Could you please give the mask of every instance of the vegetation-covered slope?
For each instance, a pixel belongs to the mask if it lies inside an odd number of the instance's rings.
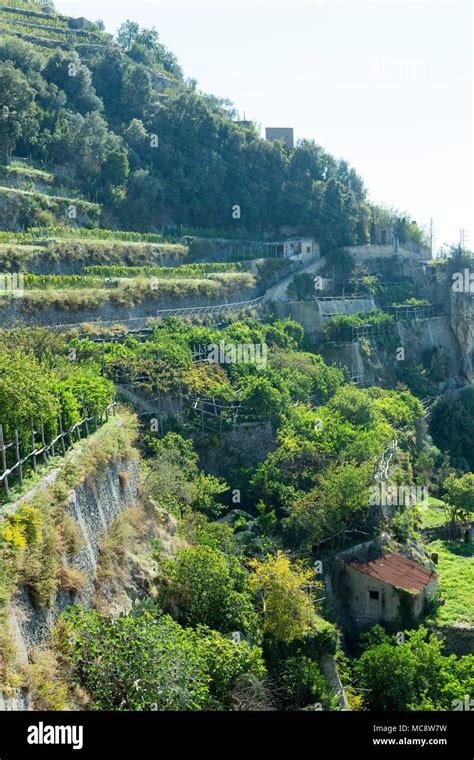
[[[0,333],[1,512],[0,517],[0,691],[27,688],[35,709],[154,710],[448,709],[474,689],[474,654],[450,655],[436,632],[472,626],[472,551],[466,537],[474,506],[472,395],[438,399],[429,413],[429,395],[448,377],[447,354],[429,350],[421,365],[415,352],[400,363],[397,305],[407,310],[431,304],[394,256],[380,267],[356,265],[344,247],[376,241],[375,221],[389,224],[399,242],[421,242],[421,231],[402,216],[369,206],[362,180],[351,167],[308,139],[291,149],[261,139],[253,126],[241,126],[229,102],[200,93],[153,31],[126,21],[114,41],[101,25],[57,14],[52,6],[18,0],[0,9],[0,271],[24,276],[22,293],[0,298],[0,306],[33,323],[52,305],[75,325],[88,308],[96,318],[102,305],[133,310],[149,299],[151,317],[163,299],[233,301],[238,293],[259,291],[294,268],[293,262],[253,253],[265,240],[306,234],[321,244],[323,279],[329,280],[337,303],[349,288],[377,301],[377,311],[335,314],[326,320],[317,346],[298,323],[271,313],[219,322],[170,318],[135,334],[96,325],[85,334],[16,328]],[[444,605],[434,599],[418,621],[401,605],[397,618],[362,635],[345,611],[336,582],[341,553],[360,546],[400,552],[438,572]],[[141,502],[111,524],[101,541],[94,602],[81,607],[80,580],[68,564],[78,545],[64,510],[68,490],[78,479],[94,478],[98,466],[131,446],[137,432],[142,476]],[[8,620],[9,606],[21,592],[36,610],[50,609],[57,622],[43,651],[30,651],[28,664],[19,664]],[[366,358],[385,364],[384,386],[356,387],[345,369],[322,358],[329,343],[335,358],[355,345]],[[71,468],[69,458],[58,482],[11,513],[7,506],[60,462],[61,442],[79,454]],[[384,509],[372,499],[374,487],[429,489],[438,502],[399,501]],[[288,296],[314,302],[314,270],[295,276]],[[116,395],[140,417],[124,412],[126,435],[106,419]],[[54,599],[65,590],[73,603],[60,615]],[[89,454],[85,440],[99,426]]]
[[[0,122],[0,148],[5,159],[14,152],[65,169],[89,200],[99,200],[105,210],[105,218],[121,229],[156,230],[167,224],[220,229],[235,234],[274,233],[282,225],[312,234],[325,248],[367,242],[373,218],[361,178],[345,161],[335,159],[313,141],[303,141],[293,150],[262,140],[253,127],[245,128],[235,121],[231,104],[199,92],[194,81],[184,81],[176,58],[160,42],[155,30],[141,29],[131,21],[123,24],[116,41],[92,25],[88,34],[97,37],[101,44],[80,55],[70,28],[74,20],[56,16],[51,17],[58,25],[67,25],[71,35],[57,36],[46,23],[50,17],[37,18],[42,36],[52,35],[53,46],[45,48],[33,43],[20,24],[32,22],[29,13],[10,12],[0,8],[0,75],[2,116]],[[401,227],[416,233],[401,219]]]

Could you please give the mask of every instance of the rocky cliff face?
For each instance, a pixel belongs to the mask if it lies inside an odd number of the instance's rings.
[[[54,625],[58,617],[67,606],[76,603],[93,607],[97,590],[96,580],[100,569],[101,541],[116,520],[133,514],[141,500],[140,480],[138,460],[133,444],[135,438],[134,417],[128,413],[121,412],[96,432],[67,453],[66,457],[56,469],[50,471],[16,502],[6,505],[2,510],[13,514],[24,505],[49,504],[51,510],[60,507],[64,514],[64,524],[70,524],[75,533],[75,551],[62,557],[63,571],[81,580],[75,584],[61,583],[47,605],[38,603],[25,585],[18,586],[9,600],[6,623],[14,646],[17,666],[27,665],[34,657],[35,650],[46,648]],[[27,690],[9,687],[5,692],[0,691],[0,710],[31,710],[31,702]],[[65,482],[70,482],[69,491],[56,502],[57,494],[62,494]],[[66,479],[66,472],[75,474],[71,481]]]
[[[6,711],[17,712],[29,711],[31,708],[31,698],[27,691],[23,689],[15,689],[7,696],[2,692],[0,692],[0,712]]]
[[[25,586],[19,589],[12,602],[9,619],[20,662],[28,663],[28,655],[34,647],[40,646],[47,641],[56,619],[67,606],[77,603],[87,606],[91,604],[95,591],[95,577],[99,552],[99,542],[112,520],[121,512],[133,506],[137,502],[139,481],[137,465],[134,461],[115,461],[107,465],[98,477],[88,479],[70,492],[66,511],[78,525],[82,541],[82,546],[75,556],[70,559],[69,566],[80,571],[85,579],[85,585],[77,592],[62,590],[58,592],[50,607],[36,607],[31,600]]]
[[[437,382],[437,390],[441,393],[452,388],[459,388],[474,381],[474,298],[470,303],[456,304],[453,313],[430,318],[397,322],[396,328],[398,337],[396,345],[404,348],[407,360],[420,365],[431,351],[437,350],[446,370]],[[366,384],[393,384],[398,380],[395,373],[396,363],[394,345],[388,350],[383,344],[373,341],[369,350],[357,342],[350,343],[324,344],[317,348],[328,362],[340,363],[359,374]]]
[[[469,384],[474,384],[474,294],[468,293],[455,293],[451,291],[450,296],[450,326],[455,336],[461,352],[462,358],[462,371],[466,379]]]

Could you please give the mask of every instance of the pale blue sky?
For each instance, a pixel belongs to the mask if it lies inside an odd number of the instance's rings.
[[[166,0],[56,0],[57,8],[64,13],[104,20],[108,31],[113,32],[128,17],[145,26],[156,26],[162,40],[177,56],[186,76],[197,79],[200,90],[231,99],[239,110],[262,126],[294,126],[296,138],[311,137],[332,153],[349,161],[364,178],[371,199],[406,211],[423,227],[434,217],[435,247],[459,240],[459,228],[466,228],[469,246],[474,247],[473,126],[473,38],[471,2],[390,2],[386,0],[341,2],[234,1]]]

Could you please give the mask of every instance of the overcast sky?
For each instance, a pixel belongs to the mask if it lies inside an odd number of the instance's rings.
[[[459,242],[459,228],[466,228],[468,244],[474,248],[473,55],[472,3],[468,2],[387,2],[380,0],[369,2],[267,1],[135,0],[55,0],[58,11],[104,22],[111,33],[128,17],[146,27],[156,26],[162,40],[177,56],[186,76],[196,79],[201,90],[230,99],[241,113],[262,126],[293,126],[296,138],[312,138],[336,156],[347,159],[364,178],[371,199],[405,211],[422,226],[427,226],[433,216],[436,248],[448,242]]]

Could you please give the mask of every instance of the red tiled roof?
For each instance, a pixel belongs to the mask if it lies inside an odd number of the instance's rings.
[[[355,562],[351,563],[352,567],[392,586],[412,591],[420,591],[431,581],[437,578],[435,573],[416,562],[408,559],[397,553],[391,553],[370,562],[361,564]]]

